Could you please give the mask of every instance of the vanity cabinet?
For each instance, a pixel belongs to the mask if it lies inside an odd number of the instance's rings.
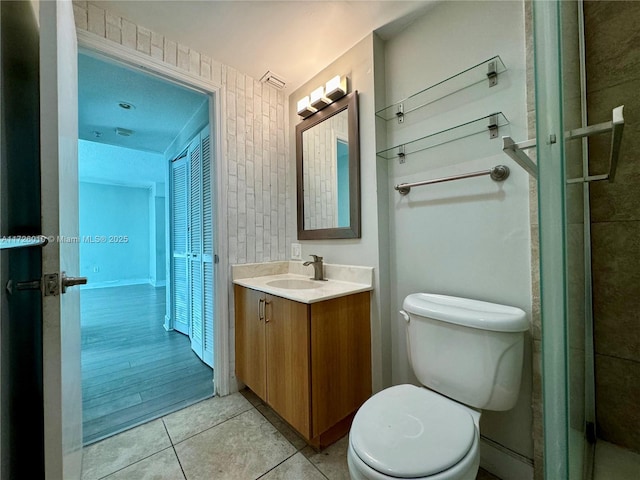
[[[370,296],[369,291],[308,304],[290,300],[234,284],[235,302],[235,330],[236,376],[278,414],[317,448],[323,448],[347,433],[353,416],[362,403],[371,396]]]

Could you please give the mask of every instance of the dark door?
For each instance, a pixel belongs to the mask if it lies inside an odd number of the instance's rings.
[[[0,273],[1,319],[0,332],[1,354],[0,359],[1,381],[0,386],[2,479],[27,478],[44,478],[44,467],[42,352],[42,303],[40,289],[8,291],[6,287],[10,278],[14,283],[37,279],[41,277],[41,249],[36,247],[3,249],[0,253]],[[14,2],[0,1],[0,60],[1,64],[0,93],[0,233],[4,238],[35,235],[41,234],[40,213],[39,91],[39,43],[36,16],[29,2]]]

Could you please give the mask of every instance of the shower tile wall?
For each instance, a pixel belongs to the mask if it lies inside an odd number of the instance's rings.
[[[588,116],[590,124],[611,120],[611,108],[625,104],[625,126],[617,175],[614,183],[600,182],[591,185],[592,261],[594,293],[594,317],[596,360],[596,391],[598,436],[610,442],[640,453],[640,410],[637,405],[640,394],[640,92],[640,31],[637,26],[640,21],[640,2],[629,1],[585,2],[585,26],[587,61]],[[608,149],[608,136],[590,141],[591,174],[595,174],[607,171]]]
[[[542,401],[541,331],[539,248],[539,227],[537,193],[537,180],[533,177],[529,178],[529,214],[531,229],[531,269],[532,291],[532,313],[531,326],[532,348],[532,407],[533,423],[532,428],[533,444],[534,480],[543,480],[544,474],[544,459]],[[534,61],[533,10],[532,0],[524,1],[525,39],[527,99],[527,114],[528,138],[535,138],[536,134],[535,121],[535,94]],[[535,150],[531,149],[528,153],[535,162]]]

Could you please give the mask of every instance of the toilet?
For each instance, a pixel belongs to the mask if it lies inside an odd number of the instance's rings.
[[[516,403],[520,386],[523,359],[524,333],[529,327],[525,312],[518,308],[469,299],[428,293],[416,293],[406,296],[400,313],[406,322],[406,334],[409,362],[422,387],[407,384],[390,387],[369,398],[356,413],[350,430],[347,459],[351,478],[355,480],[389,480],[401,478],[423,480],[475,480],[479,465],[479,423],[482,410],[510,410]]]

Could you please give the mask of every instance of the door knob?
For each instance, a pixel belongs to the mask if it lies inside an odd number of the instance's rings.
[[[61,293],[65,293],[68,286],[69,287],[87,284],[87,277],[68,277],[65,272],[62,272],[61,277],[62,278],[61,285]]]
[[[68,277],[65,272],[62,272],[60,277],[61,281],[59,283],[59,277],[57,273],[51,274],[45,274],[42,279],[20,282],[15,282],[10,279],[7,283],[5,288],[8,294],[12,295],[15,290],[37,290],[43,288],[45,296],[56,296],[62,293],[66,293],[67,286],[68,287],[87,284],[87,277]]]

